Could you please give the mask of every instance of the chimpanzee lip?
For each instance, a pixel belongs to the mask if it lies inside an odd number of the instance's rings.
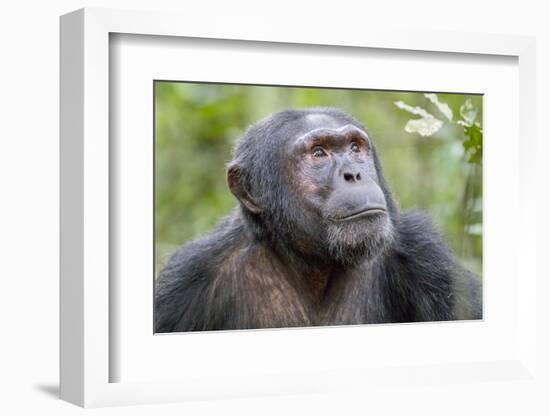
[[[349,215],[338,217],[333,217],[333,220],[338,221],[345,221],[354,219],[366,216],[378,215],[379,214],[385,213],[388,211],[384,208],[380,207],[370,207],[353,213]]]

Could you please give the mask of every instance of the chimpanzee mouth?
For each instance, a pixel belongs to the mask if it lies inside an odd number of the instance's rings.
[[[346,221],[355,219],[363,217],[374,216],[387,213],[387,210],[382,207],[370,207],[359,211],[355,212],[349,215],[338,217],[333,217],[332,220],[335,221]]]

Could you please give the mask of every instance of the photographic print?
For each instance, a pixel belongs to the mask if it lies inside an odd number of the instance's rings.
[[[156,333],[469,320],[482,319],[482,208],[483,96],[474,94],[394,91],[154,81],[155,168],[155,272],[154,329]]]

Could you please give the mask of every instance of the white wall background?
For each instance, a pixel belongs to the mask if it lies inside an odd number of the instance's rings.
[[[90,0],[86,2],[62,0],[40,1],[20,0],[3,3],[0,9],[0,124],[0,175],[2,198],[0,205],[0,258],[1,262],[0,311],[1,332],[0,351],[0,412],[7,415],[28,414],[76,414],[83,410],[57,400],[58,376],[58,95],[59,78],[58,16],[81,7],[106,7],[178,11],[194,14],[208,25],[208,15],[214,13],[226,16],[245,14],[251,18],[281,21],[281,26],[323,24],[329,30],[338,30],[337,24],[369,25],[373,22],[390,26],[428,28],[439,30],[533,35],[537,37],[539,191],[543,194],[536,209],[540,216],[549,212],[550,150],[547,118],[550,113],[550,16],[544,1],[496,2],[469,0],[448,3],[440,0],[356,2],[343,0],[327,2],[321,1],[219,1],[114,0],[110,1]],[[387,394],[375,397],[366,393],[361,397],[343,394],[206,402],[91,410],[97,414],[223,414],[347,414],[352,413],[391,414],[404,403],[412,414],[444,414],[448,415],[487,414],[550,414],[547,396],[550,384],[544,389],[498,383],[482,391],[474,386],[464,385],[420,387],[397,393],[388,388]],[[542,341],[539,359],[547,377],[550,373],[548,363],[550,302],[540,303],[539,335]],[[539,219],[539,252],[544,255],[550,247],[541,231],[550,232],[548,219]],[[550,267],[542,265],[543,255],[539,259],[539,273],[550,278]],[[543,280],[538,288],[538,293],[550,293],[550,284]]]

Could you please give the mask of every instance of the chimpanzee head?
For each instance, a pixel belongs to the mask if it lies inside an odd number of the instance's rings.
[[[383,253],[393,240],[393,223],[398,213],[383,177],[372,139],[361,125],[346,114],[334,109],[290,110],[274,114],[251,127],[236,147],[234,160],[229,164],[227,176],[229,188],[240,202],[245,220],[256,237],[305,258],[310,257],[328,262],[351,265],[370,260]]]

